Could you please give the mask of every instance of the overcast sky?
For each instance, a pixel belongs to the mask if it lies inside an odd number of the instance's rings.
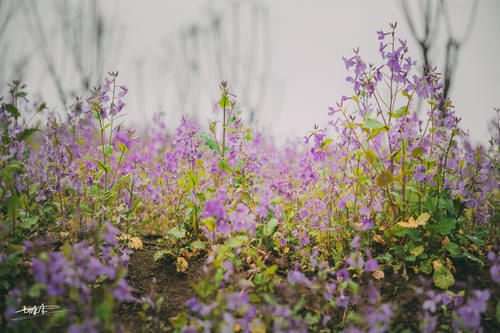
[[[266,91],[266,102],[259,114],[259,123],[277,136],[303,137],[315,124],[325,125],[328,120],[328,107],[334,104],[343,95],[352,95],[352,90],[345,81],[346,73],[342,56],[351,56],[353,47],[360,47],[361,55],[369,61],[379,62],[377,32],[381,28],[388,29],[388,23],[398,21],[398,35],[408,40],[411,57],[421,60],[420,51],[411,36],[397,0],[332,1],[324,0],[307,1],[291,0],[260,1],[269,9],[269,24],[268,31],[270,50],[267,70],[269,75]],[[113,18],[120,27],[121,46],[113,64],[107,66],[120,70],[121,81],[129,86],[128,106],[129,120],[137,122],[153,115],[159,108],[161,90],[157,87],[161,74],[159,61],[165,58],[164,43],[190,24],[206,20],[208,8],[220,8],[224,1],[156,1],[116,0],[107,2],[114,13]],[[458,114],[463,118],[463,126],[469,128],[473,140],[486,142],[488,138],[486,127],[487,121],[494,116],[493,107],[500,106],[500,0],[480,0],[476,20],[467,43],[462,47],[451,95]],[[454,33],[459,38],[463,36],[472,1],[462,0],[448,1]],[[55,100],[54,91],[47,82],[41,62],[35,59],[26,78],[31,85],[40,87],[46,98]],[[199,104],[201,121],[209,118],[211,109],[209,98],[205,97]],[[433,60],[442,67],[443,51],[432,52]],[[213,80],[210,95],[214,92],[221,77]],[[165,104],[162,109],[173,118],[180,117],[172,110],[165,110]],[[234,91],[240,96],[244,96],[246,91]],[[42,8],[47,1],[37,1]],[[22,20],[18,18],[17,26],[22,25]],[[188,98],[196,98],[194,91]],[[137,63],[142,69],[139,75]],[[172,124],[177,123],[177,119],[172,119]]]

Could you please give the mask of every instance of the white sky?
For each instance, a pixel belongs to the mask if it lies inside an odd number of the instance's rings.
[[[328,108],[345,95],[352,95],[352,90],[345,81],[347,74],[341,57],[352,55],[352,48],[359,46],[362,54],[369,61],[379,61],[376,31],[382,28],[387,31],[389,22],[398,21],[399,36],[408,40],[411,56],[420,60],[420,51],[409,33],[397,0],[330,1],[326,0],[305,1],[293,0],[261,1],[269,7],[271,53],[270,86],[266,95],[272,99],[261,112],[260,124],[279,137],[303,137],[315,124],[326,125]],[[164,57],[161,44],[167,35],[172,36],[188,24],[202,20],[206,15],[208,1],[152,1],[123,0],[109,2],[119,23],[125,28],[121,32],[123,40],[119,56],[113,69],[119,69],[122,82],[130,87],[128,106],[129,119],[134,122],[151,117],[158,108],[158,90],[154,87],[158,73],[157,59]],[[486,124],[494,115],[493,107],[500,106],[500,0],[480,0],[476,21],[468,41],[462,48],[451,94],[458,115],[462,117],[463,126],[470,129],[473,140],[487,142]],[[459,37],[463,35],[472,1],[462,0],[448,1],[454,33]],[[37,82],[33,86],[41,86],[46,99],[56,101],[52,90],[45,83],[43,75],[35,78],[33,73],[44,73],[35,63],[32,73],[25,79]],[[143,64],[143,87],[137,87],[136,63],[139,58]],[[202,120],[210,118],[210,100],[203,100],[201,104]],[[443,52],[432,54],[441,68]],[[141,90],[145,93],[142,107],[138,106],[138,94]],[[167,114],[176,118],[180,117],[166,109]],[[221,5],[222,1],[210,1],[214,5]],[[244,95],[246,91],[235,91],[239,96]]]

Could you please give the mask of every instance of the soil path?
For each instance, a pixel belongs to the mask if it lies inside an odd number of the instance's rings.
[[[187,300],[197,295],[192,286],[196,283],[200,275],[204,261],[204,257],[192,258],[189,262],[189,267],[185,273],[177,272],[175,262],[166,260],[154,261],[154,255],[160,248],[156,246],[145,243],[142,250],[136,250],[130,255],[129,266],[129,270],[127,279],[129,283],[134,289],[133,295],[138,298],[149,294],[153,286],[153,278],[156,278],[155,292],[160,296],[164,296],[164,301],[161,307],[160,320],[169,326],[168,318],[175,316],[186,309],[185,304]],[[146,329],[144,325],[144,321],[137,312],[142,311],[142,305],[137,303],[123,303],[116,311],[117,322],[121,324],[125,332],[140,332]]]

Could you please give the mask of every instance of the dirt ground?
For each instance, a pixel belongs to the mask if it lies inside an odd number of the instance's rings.
[[[185,302],[192,297],[196,296],[196,293],[192,287],[197,281],[203,265],[204,261],[203,257],[194,258],[190,260],[188,269],[185,273],[177,272],[175,263],[165,260],[161,260],[154,262],[153,256],[159,249],[153,245],[145,242],[143,249],[134,251],[130,256],[128,277],[127,279],[129,283],[134,289],[133,296],[139,298],[147,295],[151,292],[153,278],[156,278],[155,292],[160,296],[164,297],[164,301],[161,308],[160,317],[165,324],[169,327],[168,318],[172,317],[185,310]],[[138,312],[142,310],[141,305],[136,303],[123,303],[117,310],[116,315],[118,319],[117,322],[122,324],[122,329],[126,332],[141,332],[144,327],[144,320],[139,316]]]
[[[128,279],[129,283],[134,289],[133,295],[139,298],[146,295],[151,291],[153,278],[156,278],[155,292],[165,298],[159,317],[166,327],[170,326],[168,318],[173,317],[186,309],[185,302],[197,294],[191,286],[196,283],[202,270],[205,258],[203,254],[189,260],[189,267],[185,273],[177,272],[174,260],[162,260],[154,262],[153,256],[160,248],[145,240],[143,249],[134,251],[130,257]],[[383,301],[389,301],[398,307],[398,315],[393,320],[392,328],[398,331],[409,329],[413,332],[418,332],[420,321],[415,314],[423,312],[420,308],[423,301],[423,295],[416,295],[415,288],[422,285],[418,277],[409,272],[407,280],[388,269],[383,280],[376,283],[377,288],[381,291]],[[496,300],[500,299],[500,291],[497,285],[490,279],[488,270],[463,262],[457,262],[456,281],[463,281],[453,288],[468,289],[489,289],[492,293],[491,297]],[[116,322],[121,324],[122,331],[129,332],[153,331],[156,329],[145,326],[145,321],[137,314],[141,310],[141,304],[133,303],[122,303],[115,312]],[[304,296],[314,303],[316,296],[311,295],[309,289],[298,286],[290,295],[290,289],[286,286],[283,291],[276,290],[278,299],[282,300]],[[500,331],[493,306],[484,314],[483,321],[484,328],[486,332]],[[272,258],[274,263],[281,267],[277,271],[285,271],[289,266],[289,261]],[[341,320],[342,313],[333,314],[334,321]],[[245,274],[245,267],[240,267],[241,272],[237,275]]]

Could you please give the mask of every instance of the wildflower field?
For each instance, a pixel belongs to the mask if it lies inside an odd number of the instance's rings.
[[[19,82],[10,83],[10,94],[1,100],[0,193],[0,332],[326,332],[500,332],[500,183],[500,110],[492,113],[490,145],[473,145],[455,112],[452,101],[443,99],[439,70],[419,67],[410,56],[406,42],[397,36],[395,23],[387,31],[379,31],[379,64],[366,63],[358,49],[344,59],[353,91],[339,93],[339,101],[329,108],[330,122],[326,128],[318,127],[279,147],[267,135],[246,126],[237,96],[246,93],[230,91],[230,82],[220,82],[221,93],[213,107],[213,121],[206,124],[183,118],[175,132],[168,132],[165,123],[173,121],[158,113],[150,123],[132,128],[123,125],[127,90],[116,73],[110,72],[101,86],[90,91],[87,98],[78,99],[65,117],[49,111],[45,103],[31,101],[28,88]],[[45,306],[39,314],[22,311],[26,306]]]

